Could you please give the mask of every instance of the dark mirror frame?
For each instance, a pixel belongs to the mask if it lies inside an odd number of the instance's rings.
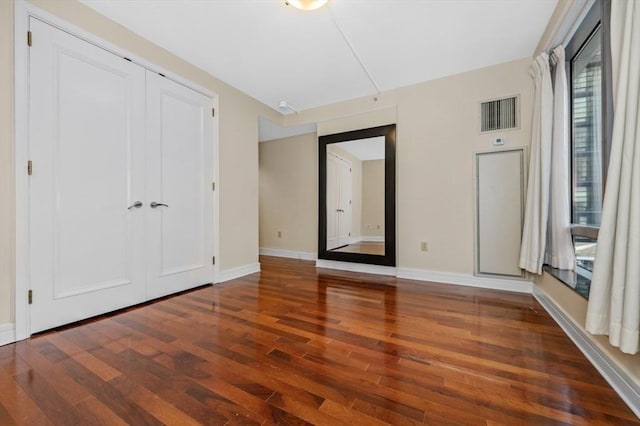
[[[395,154],[396,138],[396,124],[387,125],[329,135],[319,136],[319,199],[318,222],[319,227],[318,238],[318,258],[320,259],[390,266],[396,266],[396,210],[395,206],[396,192]],[[326,148],[329,144],[376,137],[385,136],[385,255],[326,251],[327,242],[326,163]]]

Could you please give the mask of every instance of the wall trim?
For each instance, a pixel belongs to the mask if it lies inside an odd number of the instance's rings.
[[[214,283],[221,283],[255,273],[260,271],[260,264],[257,262],[221,271],[218,276],[218,280]]]
[[[24,40],[24,35],[29,27],[29,13],[25,0],[20,0],[14,2],[14,134],[13,144],[14,148],[15,210],[15,280],[14,303],[15,338],[19,341],[30,336],[30,312],[26,295],[30,286],[29,275],[29,227],[28,223],[29,211],[29,192],[28,177],[22,166],[28,161],[29,153],[27,144],[28,138],[28,48]]]
[[[408,268],[399,268],[397,275],[398,278],[458,285],[523,293],[531,293],[533,284],[529,281],[513,279],[505,279],[454,273],[442,272]]]
[[[318,259],[316,262],[316,268],[321,268],[341,270],[355,272],[367,273],[391,276],[396,276],[397,270],[395,267],[367,264],[347,262],[337,261],[332,260]]]
[[[259,248],[259,254],[262,255],[280,257],[296,259],[305,260],[317,260],[317,254],[313,252],[296,251],[280,249],[270,248]]]
[[[629,375],[611,360],[585,330],[584,330],[568,315],[564,311],[561,307],[554,302],[542,288],[534,285],[532,290],[534,296],[543,307],[562,329],[565,333],[618,394],[634,413],[634,414],[640,418],[640,386],[629,379]]]
[[[335,269],[356,272],[368,273],[381,275],[394,276],[398,278],[429,282],[435,282],[453,285],[458,285],[514,292],[531,294],[533,283],[525,280],[494,278],[444,272],[440,272],[408,268],[399,268],[384,266],[319,259],[315,262],[317,268]]]
[[[12,343],[16,341],[15,328],[15,323],[7,323],[5,324],[0,324],[0,346]]]

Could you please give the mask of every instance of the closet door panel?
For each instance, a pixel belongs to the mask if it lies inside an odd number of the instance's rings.
[[[524,194],[524,149],[498,151],[476,154],[476,273],[502,276],[519,277],[523,275],[522,270],[518,267],[523,222]]]
[[[352,188],[351,164],[344,160],[339,160],[338,175],[338,188],[339,186],[338,205],[340,211],[338,215],[338,245],[341,246],[351,244],[352,206],[351,208]]]
[[[145,72],[142,68],[31,17],[30,28],[37,40],[30,49],[30,82],[29,149],[34,172],[30,179],[30,261],[33,296],[31,332],[36,332],[140,302],[145,299],[145,210],[137,208],[128,209],[135,201],[144,199],[145,173]]]
[[[148,200],[159,204],[155,208],[151,205],[148,220],[148,246],[149,260],[148,293],[150,299],[211,282],[213,271],[212,257],[213,253],[213,143],[212,100],[194,91],[154,73],[147,71],[147,78],[148,190]]]
[[[327,250],[333,249],[339,246],[339,230],[338,226],[339,220],[339,175],[339,160],[334,154],[327,152],[327,159],[326,191],[327,221]]]

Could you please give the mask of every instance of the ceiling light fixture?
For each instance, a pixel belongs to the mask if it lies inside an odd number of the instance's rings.
[[[286,5],[294,7],[301,10],[306,10],[306,11],[318,9],[327,4],[328,0],[286,0],[285,3]]]

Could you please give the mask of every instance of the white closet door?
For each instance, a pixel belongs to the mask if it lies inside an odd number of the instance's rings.
[[[327,168],[326,187],[327,228],[327,250],[333,249],[339,246],[338,236],[339,204],[338,164],[340,161],[336,156],[329,152],[327,152],[326,164]]]
[[[147,71],[147,144],[148,172],[147,201],[163,204],[148,210],[147,234],[148,238],[148,270],[147,293],[149,299],[158,297],[212,282],[213,276],[213,190],[213,134],[212,99],[154,73]]]
[[[30,112],[29,117],[30,157],[33,162],[33,174],[30,178],[30,279],[33,296],[31,315],[31,331],[36,332],[140,302],[145,299],[145,208],[127,208],[139,200],[144,200],[145,165],[145,71],[140,67],[35,19],[31,18],[30,27],[35,40],[30,50]]]
[[[351,206],[352,186],[351,163],[341,159],[339,162],[338,178],[339,188],[339,198],[338,202],[339,206],[338,225],[338,245],[341,246],[351,244],[351,227],[352,221]]]

